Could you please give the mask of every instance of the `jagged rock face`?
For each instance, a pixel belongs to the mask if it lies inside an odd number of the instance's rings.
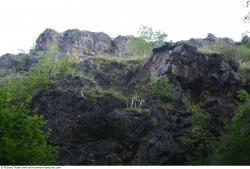
[[[92,77],[97,82],[99,86],[103,87],[118,86],[119,88],[123,88],[127,86],[128,82],[132,79],[139,66],[140,62],[138,61],[130,61],[124,62],[114,61],[110,60],[110,61],[100,59],[90,58],[82,61],[77,64],[76,67],[77,70],[86,74]]]
[[[13,78],[17,78],[21,75],[23,75],[27,72],[24,71],[25,60],[27,56],[23,53],[20,53],[16,55],[12,54],[7,54],[0,56],[0,85],[2,82],[4,77],[8,76]]]
[[[195,94],[199,95],[201,91],[206,90],[210,90],[210,92],[216,93],[220,90],[227,88],[233,88],[241,83],[239,76],[236,72],[237,72],[238,66],[237,62],[230,57],[218,54],[210,54],[206,55],[198,52],[196,48],[191,45],[187,43],[178,43],[174,44],[167,44],[154,49],[154,55],[148,59],[139,70],[138,76],[146,78],[147,76],[156,75],[168,75],[172,81],[177,82],[181,84],[181,88],[185,90],[189,89]]]
[[[2,55],[0,58],[0,67],[3,68],[7,69],[11,69],[19,65],[20,63],[21,62],[17,59],[16,55],[12,54],[4,54],[6,55]]]
[[[72,30],[68,30],[62,34],[62,37],[59,44],[59,52],[61,56],[71,56],[75,57],[79,59],[84,58],[88,56],[102,55],[106,55],[110,54],[111,43],[111,39],[107,34],[103,33],[94,33],[86,31]]]
[[[131,112],[118,109],[121,108],[125,108],[126,104],[122,101],[116,98],[111,95],[107,95],[96,98],[89,97],[85,98],[80,93],[82,87],[91,81],[80,78],[69,76],[63,76],[59,78],[57,83],[50,86],[48,90],[39,91],[33,98],[32,105],[37,108],[39,114],[42,114],[48,121],[45,127],[51,129],[50,143],[59,146],[59,157],[58,164],[64,165],[68,164],[75,165],[86,165],[90,164],[94,165],[127,164],[131,163],[133,156],[134,150],[138,143],[138,140],[143,136],[145,132],[149,130],[152,125],[149,117],[145,114],[138,114]]]
[[[192,38],[192,39],[185,41],[181,41],[184,42],[185,42],[193,46],[198,47],[205,47],[205,46],[217,44],[217,45],[230,46],[236,45],[236,44],[232,39],[228,38],[219,38],[214,35],[210,33],[208,33],[207,37],[203,39],[196,39]]]
[[[112,42],[112,48],[113,46],[112,53],[115,55],[122,56],[131,55],[131,52],[128,47],[129,39],[132,37],[130,36],[119,36],[115,38]]]
[[[175,90],[173,90],[173,94],[178,101],[184,105],[190,105],[190,102],[200,102],[205,112],[209,113],[211,125],[215,128],[210,128],[211,132],[217,136],[222,130],[223,118],[228,118],[232,117],[233,113],[236,108],[238,103],[235,99],[236,92],[242,84],[239,75],[237,74],[238,66],[237,62],[230,57],[218,54],[212,54],[206,55],[198,52],[196,47],[185,42],[178,42],[180,43],[172,44],[166,43],[154,49],[153,55],[143,64],[138,72],[137,78],[142,79],[141,82],[144,83],[151,76],[167,75],[174,85]]]
[[[37,38],[36,43],[35,50],[38,51],[44,51],[48,49],[52,44],[56,46],[58,46],[60,38],[60,33],[59,33],[56,31],[51,29],[47,29]]]
[[[32,106],[37,109],[39,114],[43,115],[48,121],[44,129],[51,129],[50,143],[59,146],[59,159],[57,163],[61,165],[163,165],[190,164],[187,158],[187,154],[192,154],[195,148],[192,144],[187,146],[181,143],[181,136],[192,136],[192,115],[187,109],[192,103],[199,101],[202,109],[207,116],[209,125],[207,132],[210,136],[219,136],[223,129],[223,120],[226,118],[231,118],[238,104],[235,98],[235,93],[241,84],[240,80],[237,73],[238,65],[234,60],[227,56],[216,54],[212,54],[206,55],[198,52],[195,47],[187,43],[180,42],[175,44],[165,43],[157,44],[153,51],[152,56],[139,66],[138,63],[122,63],[115,61],[98,60],[97,58],[92,58],[86,59],[77,64],[76,68],[80,71],[90,75],[94,78],[94,82],[79,77],[67,76],[60,76],[56,79],[54,84],[50,85],[47,90],[40,91],[33,97]],[[137,81],[140,87],[146,84],[148,79],[152,76],[167,76],[173,84],[173,108],[166,112],[158,102],[148,98],[143,108],[148,111],[139,113],[131,110],[127,110],[125,101],[108,94],[98,97],[83,97],[81,93],[82,87],[86,85],[94,87],[97,84],[102,87],[119,86],[119,87],[132,85],[131,81]],[[137,64],[134,69],[127,66]]]
[[[74,57],[78,59],[82,59],[90,56],[103,55],[111,55],[109,54],[118,55],[129,55],[128,44],[129,37],[119,36],[113,40],[106,34],[102,32],[96,32],[82,31],[75,29],[66,31],[62,33],[59,33],[51,29],[47,29],[37,38],[35,50],[38,51],[45,51],[49,46],[53,45],[57,46],[59,50],[58,55],[59,57],[64,56],[69,56]]]

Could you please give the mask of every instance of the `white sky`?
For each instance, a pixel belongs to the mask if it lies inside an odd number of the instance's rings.
[[[19,48],[27,51],[31,48],[37,37],[47,28],[51,28],[61,32],[70,29],[77,28],[81,30],[100,31],[107,33],[113,37],[120,34],[125,35],[135,35],[140,25],[145,25],[150,26],[157,30],[159,29],[165,32],[169,35],[169,40],[177,41],[192,38],[204,38],[209,32],[221,37],[229,37],[239,41],[241,38],[241,33],[250,29],[248,24],[243,24],[242,17],[246,14],[248,9],[243,8],[243,0],[0,0],[0,55],[7,53],[17,53]]]

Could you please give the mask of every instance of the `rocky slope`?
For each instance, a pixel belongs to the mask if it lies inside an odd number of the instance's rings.
[[[94,33],[86,31],[70,30],[61,33],[48,29],[38,37],[34,51],[26,55],[22,67],[14,71],[21,63],[14,55],[7,54],[0,58],[1,69],[10,70],[14,72],[27,71],[38,61],[39,54],[45,51],[52,44],[58,46],[59,51],[55,57],[70,56],[82,60],[74,66],[80,73],[91,75],[92,79],[70,75],[61,75],[54,79],[55,83],[49,85],[48,89],[38,91],[33,97],[31,106],[48,120],[44,130],[51,130],[50,143],[59,147],[59,158],[57,164],[64,165],[159,165],[190,164],[188,157],[196,151],[206,154],[202,149],[197,150],[194,143],[186,145],[182,143],[181,138],[192,136],[191,112],[187,109],[194,103],[200,103],[203,112],[207,115],[209,124],[206,132],[211,136],[218,137],[223,131],[223,120],[231,118],[238,105],[236,93],[243,85],[238,73],[238,64],[233,58],[219,54],[205,54],[198,52],[197,47],[213,43],[227,43],[232,46],[236,43],[228,39],[219,39],[210,34],[206,39],[199,39],[174,43],[160,43],[152,50],[152,54],[143,61],[119,61],[94,58],[88,58],[89,56],[106,55],[119,55],[125,57],[131,54],[128,49],[127,44],[129,37],[120,36],[114,39],[103,33]],[[153,76],[168,77],[173,85],[171,92],[173,96],[171,102],[172,106],[166,109],[161,106],[162,101],[156,101],[150,97],[145,96],[140,112],[128,108],[128,102],[131,98],[124,99],[110,93],[105,93],[97,96],[86,95],[82,89],[86,86],[106,88],[115,87],[126,93],[140,93]]]

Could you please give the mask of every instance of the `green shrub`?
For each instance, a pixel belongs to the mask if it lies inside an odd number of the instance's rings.
[[[17,103],[28,103],[31,99],[36,90],[42,89],[46,89],[49,83],[51,83],[53,78],[54,77],[59,74],[70,74],[74,73],[74,69],[73,66],[75,63],[75,61],[71,59],[67,58],[56,59],[54,56],[56,52],[56,48],[50,48],[47,52],[42,55],[37,65],[33,66],[26,76],[23,76],[17,79],[12,79],[14,78],[7,79],[4,86],[4,90],[8,91],[7,92],[7,95],[8,101],[13,101]]]
[[[164,76],[159,76],[161,77],[152,77],[151,80],[147,86],[145,91],[148,97],[151,97],[156,100],[160,100],[164,102],[170,101],[172,97],[171,92],[172,85],[169,81],[168,78]]]
[[[188,109],[189,112],[191,112],[191,119],[192,135],[191,135],[193,147],[194,147],[193,153],[191,154],[189,158],[192,163],[195,164],[203,164],[207,162],[207,156],[211,154],[211,150],[213,150],[214,145],[214,139],[213,137],[209,137],[207,133],[208,123],[208,118],[205,112],[202,111],[199,105],[193,104]]]
[[[120,91],[113,88],[102,88],[98,86],[94,86],[90,87],[91,86],[86,86],[82,88],[81,91],[84,96],[97,97],[102,97],[106,95],[111,95],[117,98],[122,100],[126,100],[126,98],[124,94]]]
[[[236,58],[236,59],[242,61],[240,62],[245,62],[250,61],[250,48],[244,45],[236,46],[231,46],[220,44],[215,44],[200,48],[199,47],[199,51],[206,54],[215,53],[221,53],[231,57]]]
[[[198,105],[193,105],[189,107],[189,111],[191,112],[192,116],[192,121],[191,121],[193,133],[196,138],[196,136],[199,137],[203,137],[205,135],[205,131],[208,126],[208,122],[206,114],[204,113]]]
[[[24,107],[14,107],[7,102],[7,96],[6,91],[0,90],[0,148],[0,165],[45,165],[54,164],[56,159],[57,155],[56,149],[51,146],[47,144],[48,133],[43,133],[41,130],[42,125],[46,122],[40,117],[36,115],[30,115],[30,110]]]
[[[142,27],[141,25],[138,31],[138,36],[148,42],[151,42],[149,41],[154,42],[159,41],[161,42],[166,41],[167,35],[165,32],[161,32],[160,30],[158,31],[154,31],[152,28],[152,27],[142,25]]]
[[[225,127],[225,131],[220,138],[215,147],[215,151],[214,153],[209,159],[210,164],[217,165],[249,165],[250,163],[250,144],[249,146],[250,140],[250,108],[249,95],[243,90],[242,90],[238,92],[238,96],[240,100],[245,102],[238,108],[238,110],[235,115],[232,119],[231,123],[227,123]]]
[[[166,41],[167,35],[165,32],[158,31],[154,31],[151,27],[147,26],[141,26],[138,31],[138,37],[134,37],[129,40],[128,44],[128,48],[132,53],[132,55],[139,56],[148,56],[151,52],[156,41],[160,41],[161,42]]]
[[[128,42],[128,48],[130,52],[131,50],[132,55],[139,56],[144,56],[142,57],[148,56],[151,52],[153,48],[154,43],[152,42],[148,42],[144,39],[139,37],[132,37],[134,38],[130,38]]]
[[[74,67],[75,61],[67,58],[56,59],[54,56],[56,52],[56,48],[51,48],[46,52],[45,52],[37,64],[31,68],[27,75],[14,79],[7,79],[0,90],[0,156],[0,164],[5,165],[39,165],[54,164],[57,156],[56,149],[47,144],[48,135],[49,133],[42,132],[41,128],[45,123],[42,117],[31,114],[32,111],[28,108],[33,95],[38,89],[46,89],[49,83],[53,82],[54,77],[59,74],[70,74],[74,73]]]

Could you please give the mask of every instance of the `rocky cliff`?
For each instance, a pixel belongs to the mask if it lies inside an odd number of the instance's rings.
[[[52,44],[58,46],[59,50],[55,57],[71,56],[81,60],[74,66],[80,73],[91,75],[93,80],[76,75],[59,75],[54,79],[54,83],[49,85],[47,89],[42,89],[33,95],[31,107],[48,120],[44,130],[51,130],[49,141],[52,145],[58,146],[59,152],[59,158],[56,164],[65,165],[159,165],[190,164],[188,155],[192,156],[196,152],[206,155],[205,150],[195,148],[196,143],[182,144],[182,137],[192,137],[192,115],[188,108],[195,103],[199,103],[201,108],[208,118],[208,127],[205,132],[210,136],[217,137],[223,132],[223,121],[232,117],[239,103],[236,97],[236,93],[243,85],[238,73],[238,64],[233,58],[220,54],[203,54],[198,51],[197,47],[220,41],[234,46],[234,42],[228,39],[218,39],[210,34],[206,39],[191,40],[174,43],[163,43],[156,45],[151,54],[142,61],[128,60],[121,62],[117,60],[109,60],[87,57],[101,55],[117,55],[125,57],[129,54],[127,43],[129,37],[122,36],[112,39],[104,33],[95,33],[86,31],[70,30],[60,33],[48,28],[38,37],[34,51],[26,56],[25,64],[22,70],[27,71],[38,61],[39,52],[43,52]],[[173,97],[169,101],[172,105],[168,108],[161,107],[164,101],[156,101],[152,97],[139,95],[144,92],[151,78],[156,76],[170,79],[172,86],[171,92]],[[118,88],[124,93],[134,94],[125,99],[111,93],[106,93],[98,95],[89,95],[82,90],[86,86],[92,88]],[[0,57],[0,66],[4,69],[12,69],[20,64],[15,55],[7,55]],[[143,97],[144,101],[139,112],[128,108],[128,101],[134,96]]]

